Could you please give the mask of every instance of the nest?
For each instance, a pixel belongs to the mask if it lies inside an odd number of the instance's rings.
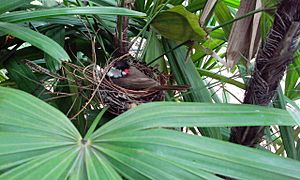
[[[86,103],[80,110],[72,119],[82,112],[92,101],[97,103],[92,104],[93,107],[101,107],[108,106],[111,113],[118,115],[140,104],[155,101],[160,101],[164,100],[165,94],[163,89],[145,89],[139,90],[127,89],[118,85],[111,80],[111,78],[106,75],[107,73],[116,61],[125,60],[130,63],[130,66],[134,67],[145,74],[145,75],[154,80],[159,84],[157,85],[166,86],[170,76],[161,73],[155,68],[149,67],[142,63],[135,60],[128,54],[127,54],[113,60],[104,67],[102,68],[94,63],[87,66],[80,66],[72,63],[64,62],[63,68],[62,72],[66,73],[72,76],[72,78],[68,79],[67,76],[62,76],[55,74],[44,68],[29,61],[24,61],[33,71],[48,75],[52,77],[62,81],[69,80],[70,81],[79,87],[79,94],[88,101]],[[185,87],[177,89],[179,91],[188,89]],[[58,92],[54,92],[52,93],[58,94]],[[62,95],[66,93],[61,92]]]
[[[164,92],[159,90],[135,90],[127,89],[116,84],[109,78],[105,77],[100,83],[99,89],[97,92],[97,96],[102,104],[109,106],[109,111],[114,114],[119,114],[124,112],[131,108],[143,103],[155,101],[160,101],[164,99]],[[158,75],[158,72],[155,70],[137,62],[132,62],[130,65],[135,67],[151,78],[155,79],[159,82],[163,82],[161,80],[166,77],[162,75]],[[105,68],[103,72],[107,72]],[[112,66],[110,64],[108,67]]]
[[[118,115],[142,103],[150,102],[155,101],[161,101],[164,99],[165,95],[164,91],[160,90],[137,90],[127,89],[116,84],[109,78],[106,74],[116,61],[125,60],[129,61],[131,66],[135,67],[149,77],[155,80],[162,85],[166,85],[167,79],[168,81],[168,76],[161,74],[156,68],[149,67],[142,63],[135,60],[129,55],[125,55],[121,57],[113,60],[103,68],[96,65],[92,65],[85,67],[80,67],[73,64],[67,64],[77,71],[83,73],[84,77],[88,81],[93,84],[94,94],[95,92],[93,99],[97,101],[97,103],[103,106],[108,106],[111,113]]]

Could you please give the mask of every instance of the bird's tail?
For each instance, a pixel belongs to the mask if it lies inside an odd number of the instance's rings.
[[[191,87],[187,85],[159,85],[161,86],[156,86],[148,88],[146,89],[150,91],[152,90],[155,91],[159,90],[163,91],[166,90],[170,90],[185,91],[187,90]]]

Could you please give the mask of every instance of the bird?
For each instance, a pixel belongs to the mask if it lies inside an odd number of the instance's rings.
[[[162,90],[187,90],[189,86],[183,85],[182,86],[176,85],[161,85],[159,82],[152,78],[148,76],[134,66],[130,66],[128,62],[126,61],[119,61],[114,63],[113,67],[111,67],[107,74],[108,78],[109,76],[113,82],[117,85],[127,89],[134,90],[145,90],[149,91]]]

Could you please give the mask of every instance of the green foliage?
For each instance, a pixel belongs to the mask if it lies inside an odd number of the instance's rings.
[[[93,14],[104,15],[116,15],[137,16],[144,16],[145,14],[143,13],[130,10],[122,8],[112,7],[73,7],[71,8],[56,8],[40,10],[25,12],[27,11],[19,11],[7,14],[2,14],[0,17],[0,21],[11,22],[19,22],[33,20],[47,18],[58,16],[80,15],[89,15]]]
[[[11,35],[18,38],[28,42],[29,43],[36,47],[40,49],[59,62],[57,69],[60,69],[61,61],[67,61],[70,59],[68,55],[65,51],[61,46],[51,39],[41,34],[31,30],[27,28],[21,27],[10,23],[0,22],[0,32]]]
[[[22,7],[23,5],[27,5],[32,1],[30,0],[3,0],[1,1],[0,14],[1,14],[11,10],[17,9],[18,7]]]
[[[21,91],[7,88],[0,88],[0,148],[0,171],[6,171],[0,175],[1,179],[33,179],[63,179],[67,178],[82,179],[121,179],[122,176],[131,179],[207,178],[212,179],[218,179],[215,173],[236,178],[249,179],[263,179],[274,178],[283,179],[296,178],[300,176],[300,163],[296,161],[285,159],[269,153],[232,144],[209,138],[193,136],[174,131],[160,128],[164,127],[201,126],[246,125],[269,125],[273,124],[288,125],[295,125],[293,118],[284,110],[247,105],[206,104],[196,103],[151,103],[139,106],[119,116],[92,133],[94,125],[87,138],[83,139],[77,130],[68,119],[61,112],[38,99]],[[225,119],[218,118],[221,111]],[[283,117],[288,121],[282,121]],[[261,159],[269,159],[265,162]],[[249,118],[246,122],[244,118]]]
[[[191,13],[184,8],[184,7],[180,5],[163,12],[159,13],[153,20],[151,24],[161,35],[171,40],[173,40],[179,42],[184,42],[189,40],[194,41],[202,41],[206,39],[206,37],[207,33],[200,27],[198,22],[198,18],[195,14]],[[175,23],[169,23],[171,22],[177,22]]]
[[[240,179],[300,179],[300,154],[299,133],[300,133],[297,101],[300,97],[299,72],[299,54],[295,53],[295,61],[289,66],[282,91],[274,101],[273,105],[278,108],[224,103],[229,102],[238,103],[242,97],[237,93],[246,88],[246,84],[252,69],[241,64],[230,72],[222,65],[228,38],[241,0],[219,0],[209,14],[205,26],[200,28],[199,21],[207,0],[190,0],[186,2],[179,0],[136,0],[131,9],[119,7],[116,0],[93,0],[87,1],[65,0],[60,4],[55,1],[41,1],[43,5],[34,5],[24,0],[2,0],[0,8],[0,86],[12,87],[19,90],[0,87],[0,179],[175,179],[219,179],[224,176]],[[84,78],[85,72],[73,70],[72,66],[87,67],[94,63],[101,67],[114,57],[116,49],[114,37],[115,33],[117,16],[127,16],[129,20],[127,34],[131,43],[136,43],[131,49],[137,59],[157,68],[163,73],[170,75],[170,83],[181,85],[191,85],[187,92],[168,92],[168,102],[147,103],[132,109],[118,116],[112,115],[92,98],[93,88],[87,79],[78,82],[74,75]],[[255,150],[226,142],[230,133],[229,128],[235,126],[271,126],[265,133],[264,144]],[[262,12],[259,30],[263,41],[271,27],[274,16],[273,8]],[[267,8],[276,6],[278,0],[265,0],[262,6]],[[41,71],[33,70],[23,60],[27,60],[40,67]],[[254,10],[251,15],[260,12]],[[297,112],[288,112],[284,109]]]

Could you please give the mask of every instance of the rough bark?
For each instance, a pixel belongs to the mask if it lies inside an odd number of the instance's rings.
[[[265,106],[270,104],[274,96],[288,64],[292,61],[293,53],[297,49],[300,32],[299,24],[300,10],[300,2],[297,0],[286,0],[281,2],[275,15],[275,20],[266,40],[260,48],[256,60],[255,69],[245,94],[244,104],[253,104]],[[264,127],[234,127],[231,131],[230,142],[236,143],[252,147],[256,146],[261,140],[263,136]]]

